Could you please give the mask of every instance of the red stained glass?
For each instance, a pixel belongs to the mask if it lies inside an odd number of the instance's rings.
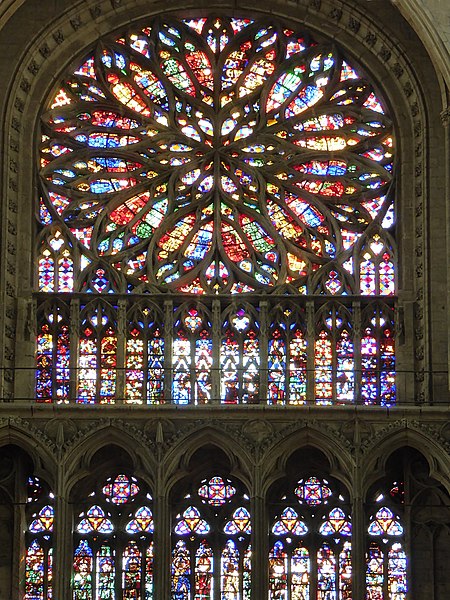
[[[151,281],[159,291],[170,290],[198,294],[277,289],[293,280],[300,286],[310,287],[309,275],[316,270],[327,269],[327,262],[343,257],[346,250],[342,242],[343,214],[367,239],[366,230],[377,219],[378,209],[371,204],[375,188],[379,199],[387,198],[392,176],[394,142],[384,104],[359,71],[333,47],[323,42],[318,52],[315,40],[305,31],[292,31],[275,20],[267,26],[256,21],[225,17],[181,20],[167,17],[139,30],[99,42],[99,48],[85,56],[49,102],[50,111],[44,115],[41,151],[42,201],[41,216],[45,234],[51,230],[55,213],[61,217],[67,253],[63,258],[43,247],[39,270],[40,291],[130,292]],[[391,251],[373,267],[369,259],[350,280],[355,293],[390,295],[394,293],[395,262]],[[72,242],[90,248],[90,267],[73,261]],[[278,197],[272,194],[269,215],[257,187],[278,188]],[[303,148],[324,153],[321,158],[304,162]],[[220,263],[213,280],[197,275]],[[124,259],[129,263],[125,272],[117,267]],[[214,208],[210,213],[203,212],[207,202]],[[328,210],[340,201],[339,211]],[[326,233],[318,226],[327,220]],[[339,160],[328,154],[339,150]],[[369,139],[374,143],[362,153]],[[285,161],[287,143],[290,159]],[[378,202],[384,208],[388,199]],[[306,112],[314,108],[313,118]]]
[[[309,477],[308,479],[299,481],[299,486],[296,488],[295,493],[300,500],[305,502],[309,505],[317,505],[321,504],[331,497],[332,493],[325,480],[322,481],[315,477]]]
[[[45,484],[35,477],[29,477],[28,484],[27,510],[34,509],[29,515],[26,539],[25,566],[25,589],[24,600],[47,600],[52,598],[53,558],[53,525],[54,521],[53,494],[49,492]]]
[[[139,488],[136,482],[136,480],[128,478],[126,475],[120,474],[114,480],[109,482],[104,486],[102,491],[109,500],[115,504],[122,504],[127,502],[133,498],[139,491]]]
[[[191,571],[190,564],[190,554],[184,541],[178,541],[172,553],[172,598],[179,600],[189,600],[191,587],[190,580]]]
[[[201,486],[198,491],[199,496],[206,499],[209,504],[213,506],[220,506],[226,503],[229,499],[233,497],[237,490],[229,483],[227,483],[219,476],[217,476],[212,478]]]
[[[99,305],[94,308],[88,305],[82,313],[82,336],[80,340],[78,379],[78,403],[115,403],[116,376],[117,339],[114,327],[110,323],[106,307]]]
[[[53,531],[54,511],[52,506],[47,505],[41,509],[37,515],[37,518],[33,520],[29,527],[29,530],[34,533],[50,531]]]
[[[145,492],[141,483],[134,478],[120,473],[98,484],[96,489],[88,497],[93,504],[79,515],[74,534],[77,543],[73,559],[73,580],[74,600],[114,599],[119,595],[125,599],[139,599],[144,596],[150,600],[153,596],[153,519],[150,494]]]
[[[219,475],[214,475],[192,486],[184,498],[180,513],[174,515],[172,563],[172,600],[213,600],[214,595],[220,592],[221,597],[228,600],[250,600],[251,580],[251,550],[250,546],[251,516],[248,509],[249,499],[237,483]]]
[[[278,541],[275,544],[269,555],[269,596],[270,600],[280,598],[287,597],[287,571],[288,573],[287,562],[288,559],[282,542]]]
[[[269,600],[306,600],[310,598],[351,600],[352,586],[351,522],[344,508],[348,503],[342,493],[337,492],[327,481],[312,476],[305,479],[301,479],[296,489],[281,490],[281,497],[274,502],[277,511],[271,530],[271,549],[269,553]],[[330,511],[326,504],[334,504]],[[279,505],[286,506],[282,511]],[[286,507],[287,502],[293,503]],[[302,507],[298,507],[299,500]]]
[[[127,533],[138,533],[144,531],[144,532],[153,533],[154,529],[153,518],[152,512],[149,507],[143,506],[138,509],[135,514],[135,518],[128,522],[126,529]]]
[[[369,535],[378,536],[388,535],[401,536],[403,535],[403,528],[398,520],[390,509],[386,507],[382,507],[377,512],[374,519],[371,523],[368,529]]]
[[[336,596],[337,585],[336,576],[336,557],[331,547],[327,544],[323,544],[317,554],[318,584],[317,583],[318,591],[317,596],[318,600],[326,600],[331,596]]]
[[[38,262],[37,287],[43,293],[82,294],[78,341],[69,336],[69,313],[61,310],[64,327],[39,314],[36,393],[38,402],[54,402],[198,405],[218,401],[227,404],[301,405],[311,402],[321,405],[356,403],[394,405],[396,399],[393,318],[383,330],[381,322],[370,328],[367,317],[362,330],[354,331],[358,309],[344,297],[384,297],[390,308],[395,304],[396,279],[395,214],[392,187],[396,145],[385,103],[361,71],[325,40],[319,44],[306,30],[286,28],[278,19],[267,22],[227,17],[188,19],[167,16],[115,37],[102,38],[62,81],[41,120]],[[267,322],[256,303],[258,295],[266,293],[270,312],[279,298],[304,296],[314,303],[315,324],[298,311],[295,318]],[[176,298],[172,318],[156,309],[140,316],[120,294],[156,299],[161,293]],[[327,322],[325,304],[312,298],[335,298],[331,324]],[[248,295],[245,306],[231,309],[226,296]],[[221,314],[213,326],[211,298],[218,296]],[[101,305],[86,301],[87,295],[105,298]],[[264,319],[264,336],[260,334],[261,315]],[[179,294],[190,296],[183,305]],[[191,296],[205,297],[194,304]]]
[[[361,383],[361,392],[364,403],[369,404],[378,403],[385,406],[395,404],[396,396],[395,355],[394,328],[392,309],[380,305],[375,311],[367,312],[366,325],[361,342],[361,362],[362,366]]]
[[[88,533],[96,531],[106,534],[111,533],[114,529],[112,522],[106,515],[104,510],[99,505],[94,505],[87,510],[85,517],[80,520],[77,529],[80,533]],[[79,516],[84,516],[83,514]]]
[[[27,551],[26,559],[25,572],[26,581],[24,598],[27,600],[43,600],[51,596],[51,589],[48,585],[52,579],[48,580],[49,574],[48,568],[46,568],[46,564],[44,550],[40,547],[38,542],[34,541],[30,545]],[[51,553],[48,557],[51,565]]]
[[[212,587],[213,565],[213,554],[210,547],[206,541],[202,541],[197,549],[195,559],[195,600],[212,600]]]
[[[382,504],[375,513],[371,515],[367,529],[368,537],[368,547],[366,557],[366,599],[375,598],[381,600],[385,598],[391,599],[406,600],[408,589],[407,577],[408,563],[407,556],[403,548],[404,538],[404,528],[401,516],[388,506]],[[390,499],[396,501],[400,508],[403,501],[403,497],[396,492],[403,486],[395,482],[387,495],[378,492],[377,503],[383,503]]]

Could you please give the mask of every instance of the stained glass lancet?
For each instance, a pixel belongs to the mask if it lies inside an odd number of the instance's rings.
[[[239,309],[233,308],[226,314],[223,328],[220,359],[221,365],[222,402],[226,404],[256,403],[259,397],[259,378],[260,356],[259,326],[255,312],[249,305],[242,305]]]
[[[303,308],[289,304],[279,304],[272,313],[273,317],[270,322],[270,328],[268,348],[268,386],[267,395],[269,404],[289,404],[298,405],[305,404],[307,400],[308,367],[306,325],[306,316]]]
[[[172,600],[189,600],[194,597],[199,600],[213,600],[213,590],[220,590],[220,597],[229,600],[250,600],[251,582],[251,549],[250,545],[251,521],[248,496],[243,492],[240,484],[216,474],[197,483],[186,495],[179,508],[180,512],[174,515],[172,555],[172,573],[171,596]]]
[[[89,502],[79,514],[74,535],[73,584],[73,600],[101,600],[114,598],[152,600],[153,596],[153,530],[152,497],[136,479],[123,473],[119,473],[103,482],[98,489],[89,495]]]
[[[303,600],[309,598],[343,600],[351,600],[351,541],[352,529],[351,520],[348,510],[348,502],[329,481],[313,476],[301,480],[287,492],[283,489],[281,496],[272,506],[273,518],[271,529],[271,548],[269,554],[269,600]]]
[[[158,404],[164,402],[164,343],[163,318],[160,308],[150,302],[136,303],[128,310],[127,320],[127,334],[125,368],[125,402],[132,404],[146,403],[151,404]]]
[[[172,367],[173,371],[172,384],[172,398],[176,404],[204,404],[211,401],[212,349],[212,319],[210,314],[196,306],[182,305],[175,314],[174,335],[172,351]]]
[[[40,308],[38,315],[39,329],[37,334],[36,371],[36,398],[38,402],[50,402],[54,400],[61,403],[68,403],[70,396],[70,342],[69,313],[67,305],[57,299],[44,303]]]
[[[53,558],[53,534],[54,514],[53,495],[48,489],[44,482],[35,477],[30,477],[28,481],[27,513],[28,521],[28,527],[26,535],[25,578],[25,591],[24,600],[47,600],[52,598]]]
[[[117,344],[116,324],[113,315],[113,308],[107,303],[94,301],[82,308],[80,316],[81,325],[79,353],[78,386],[77,396],[80,403],[94,403],[98,397],[101,404],[114,402],[117,376],[116,372]]]
[[[407,578],[407,557],[405,549],[404,530],[401,517],[397,510],[403,501],[401,491],[403,486],[402,482],[396,482],[389,494],[378,492],[374,505],[375,507],[374,513],[370,516],[367,532],[366,577],[366,600],[406,600],[408,591]]]

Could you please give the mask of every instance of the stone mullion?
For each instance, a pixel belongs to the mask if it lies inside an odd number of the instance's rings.
[[[26,563],[25,558],[29,541],[24,533],[29,529],[29,519],[27,513],[27,482],[29,475],[29,471],[23,461],[17,460],[14,485],[13,521],[10,525],[13,536],[12,543],[13,554],[11,564],[13,574],[11,584],[11,598],[23,598],[26,567]],[[2,535],[0,543],[3,543],[4,539]]]
[[[260,600],[268,597],[268,554],[267,517],[267,513],[264,500],[260,495],[255,495],[252,499],[252,541],[251,564],[251,600]]]
[[[365,556],[366,552],[365,543],[365,525],[364,506],[363,499],[358,495],[353,497],[352,506],[352,589],[353,593],[352,600],[364,600],[365,596]]]
[[[220,536],[216,535],[210,542],[211,549],[213,554],[213,600],[221,600],[221,573],[222,575],[221,566],[221,554],[224,547],[225,539],[227,538]]]
[[[95,309],[90,308],[89,315],[92,324],[92,319],[95,313],[96,320],[95,333],[95,342],[96,348],[95,352],[96,368],[95,393],[95,403],[97,404],[101,402],[101,389],[103,374],[102,376],[103,366],[103,359],[102,344],[105,333],[105,327],[103,324],[103,318],[105,307],[105,301],[103,298],[95,303]],[[108,323],[109,321],[109,315],[108,317]]]
[[[268,301],[260,301],[260,337],[259,335],[260,369],[259,396],[259,403],[267,404],[268,396],[268,337],[269,339],[268,331],[269,327],[268,316]]]
[[[170,514],[168,497],[160,491],[158,496],[155,496],[154,505],[154,595],[155,599],[170,598],[170,582],[171,560]]]
[[[125,300],[120,299],[118,302],[117,311],[117,345],[116,362],[117,360],[116,369],[116,404],[123,404],[125,400],[125,357],[127,333],[126,329],[126,321],[127,305]]]
[[[307,349],[307,379],[306,398],[308,403],[313,403],[315,396],[315,340],[316,336],[315,325],[315,308],[313,299],[306,302],[306,327]]]
[[[221,400],[220,393],[221,376],[220,359],[221,333],[221,305],[220,300],[214,299],[212,302],[212,372],[211,377],[212,385],[211,402],[214,404],[220,404]]]
[[[79,354],[80,332],[80,302],[78,298],[72,298],[70,306],[70,356],[69,361],[70,383],[70,388],[69,395],[70,401],[76,401],[78,392],[77,390],[78,384],[78,362]]]
[[[173,330],[173,300],[166,300],[164,303],[164,379],[164,403],[172,403],[172,382],[173,378],[172,367]]]
[[[356,454],[356,462],[353,473],[352,515],[352,600],[365,600],[366,544],[366,524],[364,504],[362,489],[362,476],[360,448],[361,441],[360,436],[360,428],[358,420],[356,420],[354,430],[354,443]]]
[[[194,405],[198,403],[198,390],[196,384],[198,376],[196,356],[196,350],[197,352],[196,344],[198,339],[200,339],[198,333],[194,334],[186,328],[188,343],[189,341],[189,354],[188,373],[190,389],[188,404]]]
[[[353,310],[352,320],[353,332],[354,366],[354,403],[362,403],[361,392],[362,365],[361,362],[361,339],[362,335],[361,328],[361,305],[360,301],[354,301],[352,306]]]
[[[21,298],[17,298],[17,323],[25,324],[22,328],[18,328],[16,339],[15,351],[16,361],[16,375],[14,379],[15,398],[13,402],[29,402],[35,400],[36,390],[36,359],[37,321],[36,315],[37,311],[37,304],[36,299],[32,298],[28,300]],[[52,368],[52,401],[56,400],[55,389],[56,369]],[[22,339],[18,333],[23,330]],[[54,322],[52,327],[55,328]]]
[[[436,586],[437,573],[436,572],[436,558],[438,555],[437,540],[440,530],[440,528],[431,527],[433,528],[427,529],[428,535],[429,533],[430,542],[429,546],[431,550],[431,556],[429,556],[429,564],[433,566],[430,569],[430,589],[435,590]],[[410,560],[409,566],[409,570],[407,576],[409,581],[410,581],[412,566]]]
[[[309,550],[310,554],[310,597],[314,599],[318,597],[318,552],[320,548],[320,541],[317,536],[314,536],[313,541],[310,546]],[[291,560],[292,553],[289,553],[289,560]]]
[[[412,479],[414,475],[413,469],[410,462],[404,454],[403,459],[404,496],[403,513],[398,513],[403,526],[404,536],[403,550],[408,558],[406,565],[406,578],[408,582],[412,582],[413,575],[411,566],[412,546],[412,519],[413,485],[411,485]],[[411,590],[412,586],[411,583],[409,583],[407,597],[408,599],[412,598]],[[385,560],[388,564],[388,559]]]
[[[57,487],[55,497],[54,538],[53,545],[54,549],[53,564],[53,598],[71,598],[71,576],[73,565],[72,557],[73,553],[72,530],[72,517],[70,505],[66,494],[65,475],[65,468],[62,464],[59,460]]]
[[[442,122],[444,127],[445,145],[444,157],[446,168],[446,195],[447,199],[446,206],[446,222],[447,240],[450,240],[450,204],[448,200],[450,197],[450,107],[447,107],[441,114]],[[447,242],[447,297],[450,297],[450,244]],[[448,373],[450,373],[450,336],[448,336],[448,357],[447,361],[448,365]],[[447,323],[450,323],[450,303],[447,302]],[[447,376],[447,386],[450,390],[450,377]]]

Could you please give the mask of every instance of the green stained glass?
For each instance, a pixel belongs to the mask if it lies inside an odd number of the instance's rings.
[[[65,242],[69,230],[71,243],[89,250],[89,264],[74,260],[70,244],[56,251],[49,242],[43,244],[38,276],[40,291],[147,292],[170,291],[199,294],[276,292],[287,285],[315,294],[312,282],[323,272],[326,280],[332,260],[342,266],[349,261],[348,235],[358,236],[363,244],[371,230],[390,228],[394,219],[390,192],[395,145],[385,103],[356,66],[327,41],[319,44],[300,26],[291,30],[275,19],[268,23],[226,16],[182,20],[169,15],[120,36],[102,39],[62,82],[50,99],[43,118],[40,163],[41,187],[40,212],[44,238],[57,218],[63,228],[59,234]],[[358,262],[358,270],[349,271],[346,284],[355,295],[392,295],[395,290],[395,251],[389,239],[382,253]],[[330,279],[322,287],[326,294],[341,293],[343,281]],[[224,265],[210,276],[212,265]]]

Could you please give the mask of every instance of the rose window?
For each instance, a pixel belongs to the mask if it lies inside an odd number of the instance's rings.
[[[390,230],[394,222],[391,188],[393,161],[392,124],[383,101],[360,67],[343,57],[333,44],[314,39],[300,28],[291,29],[275,20],[255,20],[224,17],[184,19],[165,17],[102,41],[75,66],[54,95],[42,121],[39,279],[40,292],[179,292],[203,294],[266,292],[312,294],[394,295],[395,258]]]

